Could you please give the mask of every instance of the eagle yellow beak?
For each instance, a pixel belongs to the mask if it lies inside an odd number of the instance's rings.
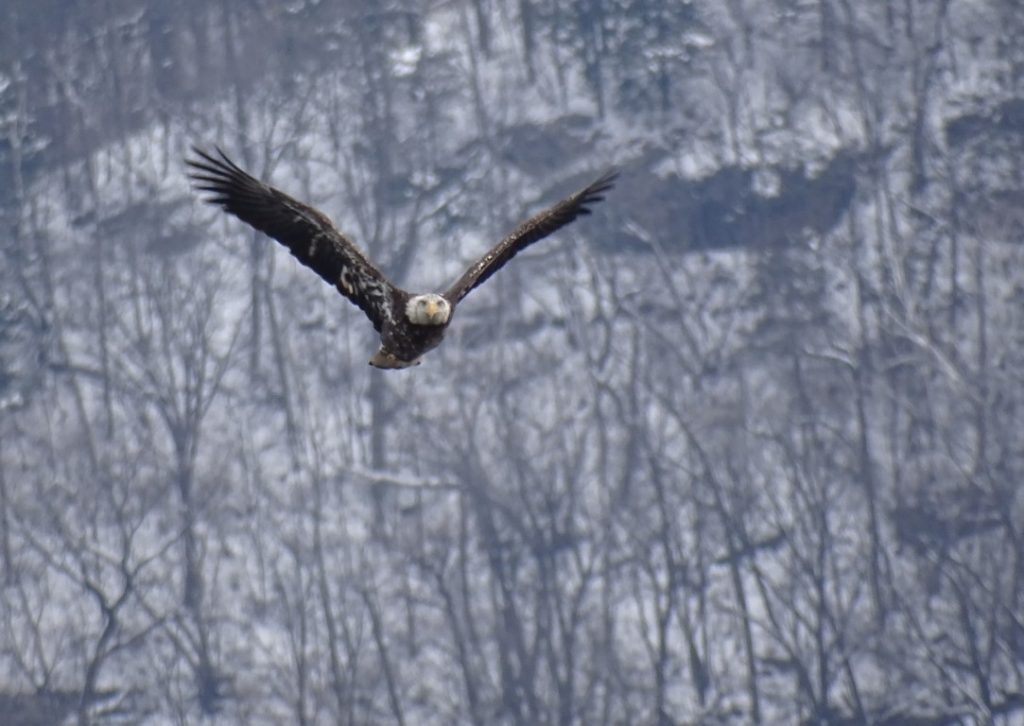
[[[438,312],[438,305],[432,300],[427,302],[427,314],[430,319],[434,319]]]

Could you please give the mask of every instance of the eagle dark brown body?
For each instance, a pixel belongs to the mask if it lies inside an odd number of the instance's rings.
[[[282,243],[303,264],[313,270],[365,313],[380,335],[381,345],[369,362],[380,369],[403,368],[417,365],[424,354],[440,344],[457,305],[467,294],[485,281],[520,251],[591,211],[588,206],[603,199],[603,193],[612,187],[616,174],[609,172],[579,191],[524,222],[477,261],[444,293],[413,294],[394,285],[319,211],[254,178],[235,164],[219,148],[216,155],[194,148],[195,158],[186,160],[197,188],[210,194],[207,200]]]
[[[447,320],[441,324],[431,325],[401,324],[400,320],[394,323],[386,322],[380,332],[381,346],[369,362],[373,366],[384,369],[403,368],[418,365],[421,357],[441,343],[453,316],[449,315]],[[405,303],[399,303],[403,308],[411,296],[404,294]]]

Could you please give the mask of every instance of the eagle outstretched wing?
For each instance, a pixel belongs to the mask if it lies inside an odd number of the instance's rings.
[[[470,267],[443,295],[454,305],[501,268],[515,255],[530,245],[542,239],[581,216],[592,213],[588,205],[604,200],[603,193],[612,187],[618,172],[608,171],[589,185],[546,210],[535,215],[519,226]]]
[[[190,168],[190,175],[198,189],[210,193],[207,201],[222,208],[256,229],[272,237],[287,247],[300,262],[314,271],[363,311],[379,332],[386,321],[391,320],[393,302],[397,289],[375,266],[368,261],[352,242],[337,230],[327,216],[315,209],[254,178],[236,165],[217,147],[217,157],[193,146],[196,159],[185,159]]]

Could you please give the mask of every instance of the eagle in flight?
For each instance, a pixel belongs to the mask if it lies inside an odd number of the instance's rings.
[[[254,178],[229,159],[218,147],[216,156],[193,146],[196,158],[186,160],[196,188],[209,194],[205,201],[218,206],[281,243],[301,262],[334,287],[366,314],[380,336],[380,347],[368,363],[381,369],[398,369],[418,365],[422,356],[441,342],[459,302],[522,250],[591,211],[588,206],[603,199],[603,193],[612,187],[617,174],[609,171],[587,186],[521,224],[472,265],[443,293],[413,294],[392,284],[323,213]]]

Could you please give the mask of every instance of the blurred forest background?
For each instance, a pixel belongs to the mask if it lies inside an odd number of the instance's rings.
[[[1018,724],[1024,722],[1024,494],[1024,15],[1018,0],[297,0],[135,1],[5,0],[0,18],[0,723],[29,724]],[[445,344],[412,371],[379,373],[365,364],[377,343],[362,314],[275,244],[196,199],[181,162],[192,144],[221,146],[253,173],[322,208],[402,285],[437,290],[517,222],[613,164],[623,176],[595,213],[523,255],[464,302]]]

